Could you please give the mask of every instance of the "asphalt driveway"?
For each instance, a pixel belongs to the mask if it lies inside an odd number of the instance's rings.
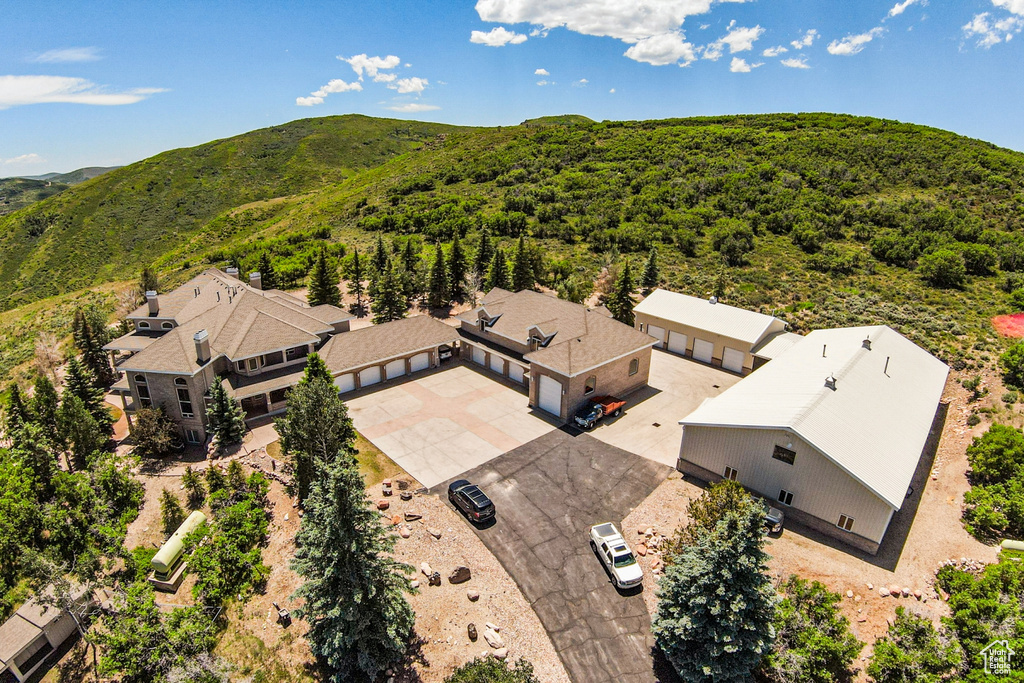
[[[621,527],[621,520],[665,479],[672,469],[569,429],[557,429],[493,459],[460,476],[480,485],[496,505],[497,519],[492,526],[473,529],[519,585],[547,631],[572,680],[578,683],[650,683],[656,679],[652,668],[650,620],[641,594],[622,594],[610,582],[607,572],[589,547],[589,528],[596,523],[612,521]],[[447,480],[431,490],[446,497]],[[622,529],[627,541],[634,542],[636,530]]]

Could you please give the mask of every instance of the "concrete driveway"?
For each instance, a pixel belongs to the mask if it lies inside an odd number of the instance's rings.
[[[528,398],[524,392],[467,366],[455,365],[373,387],[345,401],[356,429],[423,485],[429,488],[553,430],[555,425],[528,411]]]
[[[656,679],[652,668],[650,620],[641,594],[622,594],[611,584],[607,573],[589,546],[589,527],[610,520],[621,526],[621,520],[668,476],[670,469],[568,429],[558,429],[486,463],[462,476],[480,485],[494,502],[498,514],[493,526],[473,529],[515,580],[545,627],[571,679],[577,683],[650,683]],[[433,492],[445,497],[447,482],[434,487]],[[623,529],[627,541],[635,542],[636,530]]]
[[[739,381],[741,377],[704,364],[681,357],[667,351],[655,349],[652,355],[649,386],[630,395],[625,411],[619,418],[601,422],[589,433],[596,439],[630,452],[675,468],[680,447],[681,431],[678,421],[694,410],[708,397],[716,396]]]

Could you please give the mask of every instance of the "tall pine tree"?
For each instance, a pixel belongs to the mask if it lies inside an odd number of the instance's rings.
[[[633,309],[636,302],[632,295],[635,286],[633,281],[630,263],[627,259],[615,283],[614,290],[607,300],[607,307],[612,314],[613,318],[628,325],[633,326],[635,321]]]
[[[378,287],[378,294],[372,305],[374,315],[373,320],[374,324],[378,324],[404,318],[408,307],[408,302],[401,289],[401,285],[395,272],[394,266],[389,262],[380,280]]]
[[[32,410],[34,419],[43,429],[43,433],[52,439],[59,434],[59,399],[55,387],[45,375],[40,374],[35,381],[32,402]],[[52,441],[56,445],[60,444]]]
[[[408,301],[422,294],[422,281],[420,273],[420,250],[419,243],[415,238],[410,236],[404,243],[401,256],[402,266],[402,271],[398,274],[403,293]]]
[[[428,305],[432,308],[438,308],[445,306],[449,303],[449,291],[447,267],[444,252],[442,245],[438,243],[435,249],[435,254],[433,264],[431,268],[428,293]]]
[[[92,373],[77,357],[72,357],[67,364],[65,378],[64,401],[69,394],[77,397],[96,422],[105,433],[109,434],[113,424],[113,419],[103,399],[103,391],[99,389]]]
[[[257,269],[261,276],[261,286],[263,290],[278,289],[281,285],[268,252],[262,251],[258,260]]]
[[[363,282],[365,275],[364,259],[360,254],[358,249],[353,249],[353,253],[349,263],[347,277],[349,293],[353,295],[356,300],[352,312],[358,317],[362,317],[365,313],[363,298],[365,292],[365,288]]]
[[[364,482],[351,457],[339,454],[314,481],[296,539],[297,550],[291,566],[304,580],[292,597],[304,599],[304,605],[296,611],[309,625],[308,640],[326,681],[333,683],[371,683],[381,678],[383,672],[403,659],[415,622],[415,615],[404,595],[412,590],[408,575],[412,568],[397,562],[391,555],[396,538],[384,528],[379,515],[368,506]]]
[[[453,301],[460,302],[464,299],[468,268],[466,257],[458,233],[456,232],[449,250],[448,261],[448,272],[449,298]]]
[[[641,278],[640,284],[643,290],[644,295],[646,296],[657,287],[660,281],[660,274],[657,262],[657,245],[651,247]]]
[[[6,434],[9,438],[27,422],[31,421],[31,416],[18,385],[12,382],[8,392],[9,396],[6,408],[4,428]]]
[[[383,275],[390,259],[386,246],[381,233],[378,233],[372,260],[372,266],[378,275]]]
[[[487,275],[485,289],[489,290],[496,288],[508,289],[510,284],[508,269],[508,263],[501,247],[499,245],[494,251],[493,257]]]
[[[486,277],[493,257],[494,249],[490,235],[487,228],[482,228],[474,257],[473,266],[473,272],[482,280]]]
[[[519,240],[517,246],[513,259],[512,272],[512,291],[532,290],[536,283],[533,266],[530,257],[524,234],[520,234]]]
[[[214,438],[214,442],[218,449],[231,444],[241,443],[246,429],[244,412],[239,402],[228,394],[221,379],[217,378],[211,385],[210,390],[211,397],[208,412],[210,428]]]
[[[139,295],[143,297],[146,291],[158,291],[159,286],[159,282],[157,274],[152,268],[147,266],[142,271],[140,275],[139,286],[140,290]]]
[[[339,281],[336,266],[327,254],[326,249],[321,248],[317,256],[310,274],[310,281],[307,296],[308,303],[312,306],[322,305],[326,304],[336,306],[341,304],[341,295],[338,287]]]
[[[81,354],[82,362],[90,369],[96,382],[98,388],[105,388],[115,381],[115,376],[106,352],[102,348],[111,338],[106,326],[105,316],[95,307],[90,307],[85,309],[79,308],[75,311],[72,323],[72,332],[75,345]]]

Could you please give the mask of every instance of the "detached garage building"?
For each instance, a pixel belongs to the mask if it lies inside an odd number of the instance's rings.
[[[812,331],[769,363],[682,419],[683,432],[678,469],[708,482],[728,478],[761,495],[785,511],[787,517],[875,555],[894,513],[902,506],[931,431],[948,372],[946,365],[889,327],[877,326]]]
[[[636,328],[659,340],[658,347],[686,357],[740,374],[747,374],[761,365],[760,359],[755,361],[755,349],[777,335],[785,334],[786,323],[774,317],[720,303],[715,298],[703,299],[657,288],[634,308]]]

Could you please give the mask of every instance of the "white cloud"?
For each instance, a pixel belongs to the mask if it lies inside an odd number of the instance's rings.
[[[788,58],[780,61],[783,66],[790,68],[805,69],[809,69],[810,67],[806,62],[806,57],[802,57],[798,58]]]
[[[553,82],[550,82],[546,80],[541,80],[536,82],[537,87],[538,86],[542,86],[553,85]]]
[[[34,56],[28,61],[40,63],[67,63],[96,61],[102,58],[97,47],[76,47],[74,48],[69,48],[50,50]]]
[[[615,94],[616,90],[615,88],[611,88],[609,91],[610,94]]]
[[[734,73],[748,73],[753,69],[764,65],[762,63],[748,64],[745,59],[737,57],[733,57],[730,66],[730,71]]]
[[[684,40],[684,36],[677,32],[672,32],[648,37],[638,41],[623,54],[629,58],[639,62],[660,66],[674,63],[678,63],[682,66],[686,66],[696,60],[696,52],[694,46]]]
[[[1020,15],[1024,16],[1024,0],[992,0],[994,6],[1005,9],[1014,14]]]
[[[863,50],[865,46],[884,31],[883,27],[876,27],[865,33],[854,35],[850,35],[840,40],[834,40],[828,45],[827,49],[830,54],[844,56],[849,56],[857,54]]]
[[[439,110],[441,107],[434,105],[419,103],[407,103],[409,104],[395,105],[386,107],[386,109],[397,112],[410,113]]]
[[[762,52],[762,56],[772,58],[788,52],[788,49],[783,46],[777,46],[766,49]]]
[[[890,9],[887,15],[888,18],[894,17],[902,14],[910,6],[921,1],[919,0],[903,0],[903,2],[899,2]]]
[[[394,81],[397,77],[397,75],[393,73],[377,73],[373,78],[374,82],[380,82],[389,83]]]
[[[378,56],[370,57],[364,53],[347,58],[341,56],[337,56],[338,59],[347,63],[351,66],[357,75],[359,80],[363,80],[364,73],[372,78],[376,79],[379,70],[386,70],[396,68],[401,62],[398,56],[390,55],[383,58]]]
[[[23,105],[43,103],[68,103],[109,106],[133,104],[140,101],[153,94],[166,91],[161,88],[136,88],[118,92],[113,92],[86,79],[60,76],[6,75],[0,77],[0,109]]]
[[[736,22],[734,21],[729,24],[726,35],[706,47],[703,55],[705,59],[715,61],[721,57],[725,46],[729,47],[730,54],[751,50],[755,41],[764,33],[764,29],[758,25],[752,28],[744,27],[733,28]]]
[[[574,87],[584,87],[589,83],[588,79],[584,78],[582,78],[577,81],[573,82],[572,85]]]
[[[996,20],[990,17],[989,13],[982,13],[974,16],[970,22],[962,27],[966,38],[978,37],[977,46],[987,48],[1004,41],[1008,42],[1024,28],[1024,19],[1018,16],[1010,16]],[[1024,1],[1019,3],[1024,6]],[[992,0],[996,3],[1000,0]]]
[[[6,165],[15,164],[36,164],[43,163],[46,161],[36,153],[28,153],[16,157],[0,160],[0,164]]]
[[[818,36],[818,31],[815,29],[810,29],[799,39],[790,42],[794,49],[799,50],[808,47],[810,47]]]
[[[401,94],[406,94],[410,93],[421,94],[429,84],[427,79],[416,77],[404,78],[388,84],[388,88],[396,90]]]
[[[546,69],[542,68],[539,68],[535,70],[534,75],[548,76],[550,74]]]
[[[321,104],[325,101],[323,97],[310,96],[308,97],[296,97],[296,106],[312,106]]]
[[[357,81],[349,83],[339,79],[333,79],[312,94],[315,97],[324,97],[329,94],[352,91],[360,91],[363,89],[361,84]]]
[[[494,47],[499,47],[509,44],[521,44],[527,40],[527,35],[517,33],[508,30],[503,27],[495,27],[489,32],[477,31],[475,30],[471,32],[470,42]]]

